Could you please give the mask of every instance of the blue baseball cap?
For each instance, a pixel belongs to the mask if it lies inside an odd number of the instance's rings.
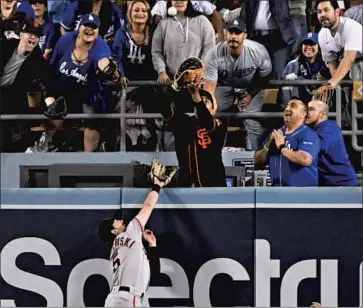
[[[80,22],[80,26],[83,25],[93,25],[97,28],[101,27],[100,26],[100,20],[98,16],[94,14],[91,13],[89,14],[82,15]]]
[[[310,32],[308,33],[303,36],[302,43],[307,42],[309,41],[314,43],[314,45],[319,44],[318,35],[317,33]]]

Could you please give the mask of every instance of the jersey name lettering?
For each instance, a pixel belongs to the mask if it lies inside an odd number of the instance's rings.
[[[60,69],[59,69],[61,73],[66,75],[69,76],[75,77],[77,79],[77,83],[80,83],[84,85],[87,83],[87,78],[88,74],[87,73],[83,75],[82,74],[78,72],[78,68],[76,68],[70,71],[66,68],[67,62],[63,62],[60,67]]]
[[[115,239],[113,248],[116,249],[120,247],[123,247],[130,248],[134,245],[135,241],[136,240],[133,240],[129,237],[122,237]]]

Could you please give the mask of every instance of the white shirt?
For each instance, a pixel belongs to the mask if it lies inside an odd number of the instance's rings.
[[[211,16],[216,8],[217,7],[210,2],[205,0],[203,1],[191,1],[192,5],[194,9],[195,10],[202,13],[207,16]],[[152,16],[157,15],[161,16],[163,18],[167,17],[167,1],[157,1],[151,11]]]
[[[340,17],[340,22],[337,31],[333,37],[330,29],[326,28],[322,28],[319,33],[319,43],[322,53],[323,60],[327,63],[335,61],[339,61],[343,56],[345,51],[357,51],[357,58],[362,57],[362,41],[363,29],[362,25],[355,21],[349,18]]]
[[[258,8],[254,26],[254,29],[257,30],[263,31],[277,29],[278,27],[272,17],[269,5],[269,1],[265,0],[260,0],[258,6]]]
[[[148,287],[150,279],[150,267],[148,258],[142,242],[142,235],[143,229],[137,218],[134,218],[127,227],[126,231],[118,235],[114,240],[110,255],[110,260],[113,273],[112,287],[118,287],[123,286],[130,287],[130,293],[133,294],[140,295],[146,291]]]

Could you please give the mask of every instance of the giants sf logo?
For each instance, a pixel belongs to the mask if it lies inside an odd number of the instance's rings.
[[[211,139],[209,135],[208,134],[207,130],[204,127],[203,129],[199,129],[197,132],[197,136],[199,140],[198,141],[199,145],[204,149],[207,149],[208,145],[211,144]]]

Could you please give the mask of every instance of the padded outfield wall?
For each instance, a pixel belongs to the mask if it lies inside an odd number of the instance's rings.
[[[303,188],[299,189],[285,188],[224,188],[218,189],[167,189],[161,193],[158,205],[147,226],[156,233],[161,256],[161,273],[153,279],[143,303],[147,306],[258,306],[309,307],[312,301],[319,301],[325,307],[347,306],[354,307],[363,306],[363,213],[361,188]],[[97,227],[101,218],[113,215],[117,209],[127,221],[134,216],[147,194],[147,189],[2,189],[1,193],[0,226],[1,276],[0,282],[1,298],[0,306],[62,306],[66,307],[103,306],[108,291],[111,274],[107,249],[97,236]]]

